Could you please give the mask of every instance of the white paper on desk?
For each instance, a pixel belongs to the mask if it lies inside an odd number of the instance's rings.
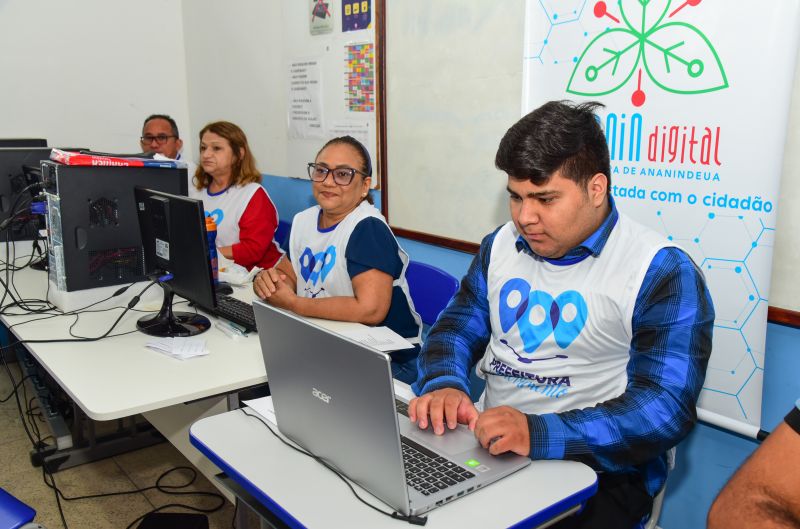
[[[234,285],[244,285],[252,282],[255,276],[262,268],[256,266],[249,271],[244,267],[235,263],[234,261],[226,258],[218,251],[218,262],[219,280]]]
[[[277,427],[277,421],[271,396],[267,396],[256,399],[242,401],[242,403],[246,405],[252,409],[266,420]]]
[[[407,349],[415,347],[409,341],[387,327],[371,327],[360,323],[336,321],[314,318],[305,318],[309,321],[319,326],[347,337],[353,340],[369,346],[383,352],[389,352],[403,349]]]
[[[205,340],[200,338],[174,337],[172,338],[161,338],[155,341],[148,342],[146,346],[151,349],[158,351],[178,359],[183,360],[197,356],[202,356],[210,353],[207,349]]]
[[[155,160],[162,161],[160,160],[174,162],[176,167],[181,168],[188,168],[188,163],[184,160],[180,160],[169,158],[169,157],[159,153],[156,153],[153,158]]]
[[[345,336],[359,342],[384,352],[389,352],[404,349],[412,348],[415,346],[388,327],[366,327],[364,330],[355,330],[342,333]]]

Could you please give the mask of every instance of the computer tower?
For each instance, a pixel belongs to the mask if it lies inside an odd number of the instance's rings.
[[[40,165],[47,198],[48,216],[49,270],[50,280],[58,290],[66,292],[135,282],[144,279],[144,260],[133,188],[140,186],[186,196],[188,183],[187,168],[161,168],[65,165],[52,161],[45,161]]]

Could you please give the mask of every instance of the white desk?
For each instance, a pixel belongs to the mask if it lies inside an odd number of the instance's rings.
[[[225,394],[267,381],[257,335],[233,339],[211,326],[211,330],[199,335],[206,340],[210,355],[181,361],[144,347],[150,337],[139,332],[92,342],[33,343],[24,345],[28,351],[92,420],[105,421],[126,417],[141,413],[172,443],[208,477],[219,472],[189,444],[188,426],[202,416],[215,414],[226,410]],[[68,331],[75,318],[61,316],[12,327],[9,332],[21,340],[71,338]],[[121,314],[122,308],[104,312],[83,314],[72,332],[82,336],[92,337],[102,335]],[[47,274],[27,268],[14,273],[14,283],[23,297],[44,299],[47,287]],[[129,311],[111,334],[134,331],[136,322],[144,313]],[[43,316],[29,314],[20,316],[2,316],[2,322],[7,326]],[[154,285],[147,293],[156,292],[155,299],[161,299],[160,287]],[[31,243],[17,243],[19,257]],[[148,309],[157,309],[150,301]],[[244,296],[250,295],[250,291],[241,291]]]
[[[139,332],[90,342],[32,343],[24,345],[90,418],[103,421],[115,419],[238,390],[267,381],[257,335],[233,339],[211,326],[211,330],[198,336],[206,340],[210,355],[181,361],[144,347],[153,338]],[[68,328],[75,318],[61,316],[11,327],[10,331],[19,339],[70,339]],[[83,314],[73,330],[75,334],[91,337],[103,334],[121,313],[122,308],[105,312]],[[15,273],[15,284],[26,298],[44,298],[46,286],[46,273],[27,269]],[[117,334],[135,330],[136,321],[145,314],[129,311],[111,334]],[[36,315],[1,317],[6,326],[41,317]],[[159,291],[161,287],[153,286],[151,290]]]
[[[353,527],[400,529],[414,526],[381,515],[357,501],[341,480],[314,460],[286,447],[257,420],[237,410],[205,418],[190,426],[191,442],[240,486],[288,526],[294,528]],[[427,527],[457,528],[528,527],[542,527],[554,518],[576,509],[580,504],[593,495],[596,489],[596,473],[582,463],[563,461],[534,461],[530,466],[498,482],[430,512]],[[391,509],[356,486],[361,495],[370,499],[384,510]]]

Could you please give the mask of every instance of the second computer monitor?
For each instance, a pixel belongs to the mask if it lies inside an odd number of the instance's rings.
[[[29,183],[25,175],[24,166],[39,166],[41,160],[49,159],[50,149],[39,147],[0,147],[0,223],[13,215],[17,218],[9,227],[11,240],[28,240],[36,238],[39,226],[36,216],[30,212],[31,193],[23,192]],[[6,234],[2,234],[4,240]]]
[[[172,312],[172,295],[176,294],[203,307],[216,307],[216,297],[209,255],[204,212],[202,201],[145,188],[136,187],[135,193],[144,253],[145,268],[149,276],[160,276],[165,293],[164,305],[158,315],[142,318],[137,324],[138,328],[148,334],[160,336],[188,336],[202,332],[210,326],[209,320],[201,315],[189,312]]]

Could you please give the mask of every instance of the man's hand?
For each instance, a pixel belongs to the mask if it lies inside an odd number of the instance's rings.
[[[445,423],[448,429],[455,429],[459,423],[468,425],[470,430],[474,430],[478,417],[478,412],[468,395],[461,391],[453,388],[444,388],[423,395],[410,401],[409,406],[409,419],[423,429],[427,429],[429,421],[435,434],[442,435],[445,431]]]
[[[481,445],[489,450],[492,455],[498,455],[510,451],[522,456],[528,456],[530,452],[530,435],[526,415],[514,408],[507,406],[502,406],[489,409],[480,414],[474,429],[476,437]]]

